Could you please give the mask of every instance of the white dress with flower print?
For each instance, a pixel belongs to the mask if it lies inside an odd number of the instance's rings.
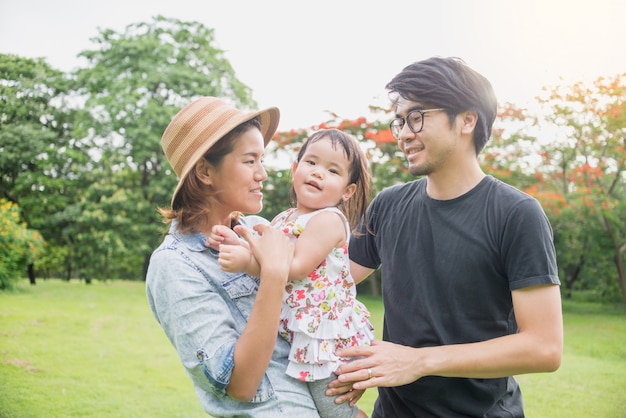
[[[350,346],[367,345],[374,339],[373,328],[368,319],[370,315],[365,306],[356,299],[356,286],[349,270],[348,239],[342,247],[333,249],[314,271],[302,280],[289,282],[284,295],[279,330],[281,336],[291,343],[287,374],[297,379],[308,382],[327,378],[336,370],[343,361],[334,354],[337,349]],[[343,220],[349,237],[349,225],[344,215],[338,208],[330,207],[299,216],[293,220],[286,221],[296,208],[291,208],[277,215],[273,221],[274,227],[281,230],[294,242],[304,230],[309,220],[322,211],[336,212]]]

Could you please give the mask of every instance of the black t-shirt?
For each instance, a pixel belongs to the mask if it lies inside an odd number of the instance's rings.
[[[541,207],[534,198],[488,175],[472,190],[457,198],[443,201],[430,198],[426,192],[426,178],[385,189],[372,201],[366,216],[369,232],[361,225],[364,236],[351,238],[349,251],[351,260],[365,267],[382,269],[382,285],[385,310],[383,340],[414,347],[421,347],[478,342],[517,332],[510,291],[538,284],[559,284],[551,227]],[[379,398],[375,406],[374,417],[445,416],[523,416],[521,393],[514,378],[486,379],[448,378],[428,376],[405,386],[379,389]]]

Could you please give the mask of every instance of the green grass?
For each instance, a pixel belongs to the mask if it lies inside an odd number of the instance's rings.
[[[555,373],[522,375],[517,377],[523,392],[526,412],[528,417],[568,418],[573,417],[614,418],[626,417],[626,311],[621,307],[614,307],[586,302],[563,300],[564,322],[564,354],[561,366]]]
[[[82,282],[46,281],[40,280],[35,287],[22,282],[14,292],[0,293],[0,417],[206,417],[199,405],[190,381],[184,373],[175,353],[150,313],[145,296],[143,283],[119,281],[86,285]],[[563,364],[556,373],[519,376],[528,417],[604,417],[609,418],[626,417],[626,312],[622,309],[581,301],[564,301],[565,345]],[[382,303],[373,297],[359,297],[372,312],[372,321],[379,337],[382,329]],[[376,398],[376,391],[369,389],[358,404],[370,415]]]
[[[13,293],[0,293],[0,417],[205,417],[197,400],[191,383],[184,373],[174,351],[151,315],[145,296],[143,283],[122,281],[87,285],[83,283],[40,280],[36,286],[22,285]]]

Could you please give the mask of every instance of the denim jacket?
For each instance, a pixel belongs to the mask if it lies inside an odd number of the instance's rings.
[[[218,266],[218,252],[205,246],[206,236],[199,233],[180,234],[175,231],[177,222],[173,222],[167,235],[151,257],[146,280],[147,298],[153,314],[176,350],[187,373],[193,382],[198,397],[205,411],[213,416],[264,417],[291,417],[306,418],[319,416],[306,384],[284,374],[288,362],[289,344],[277,335],[275,348],[267,370],[253,400],[249,402],[241,402],[230,397],[226,392],[234,364],[234,347],[245,326],[253,306],[260,280],[244,273],[225,273]],[[248,226],[267,221],[257,216],[249,216],[240,218],[241,223]]]

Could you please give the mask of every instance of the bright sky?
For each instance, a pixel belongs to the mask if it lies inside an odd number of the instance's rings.
[[[383,85],[410,62],[434,56],[458,56],[491,80],[500,102],[511,102],[519,106],[531,105],[543,86],[594,80],[601,76],[612,76],[626,72],[625,26],[626,2],[622,0],[444,0],[419,1],[321,0],[310,1],[278,0],[114,0],[98,1],[76,0],[0,0],[0,53],[11,53],[26,57],[43,57],[55,68],[68,72],[80,65],[77,53],[98,47],[89,40],[99,35],[98,29],[112,29],[121,33],[129,24],[151,21],[153,16],[161,15],[187,21],[198,21],[215,30],[216,45],[224,50],[239,79],[250,87],[260,107],[279,106],[282,116],[279,130],[306,128],[327,120],[331,110],[343,118],[370,117],[367,106],[388,104]]]

